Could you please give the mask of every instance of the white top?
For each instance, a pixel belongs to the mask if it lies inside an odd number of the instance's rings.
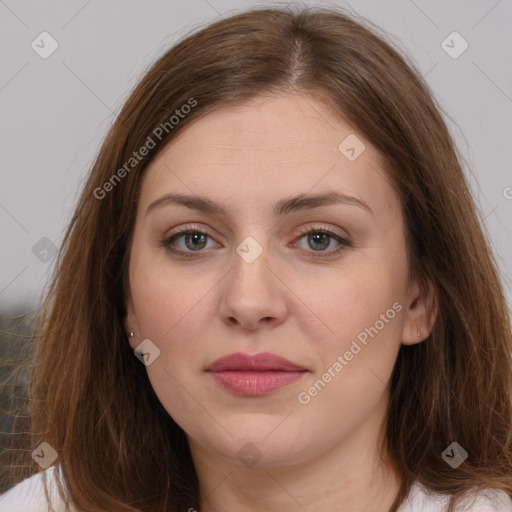
[[[48,512],[48,508],[41,473],[38,473],[24,480],[5,493],[0,496],[0,512]],[[512,512],[512,500],[503,492],[490,489],[476,496],[470,495],[455,512]],[[400,508],[398,512],[446,512],[449,497],[430,493],[418,483],[413,485],[407,499]],[[65,506],[58,498],[58,493],[54,473],[56,466],[46,469],[49,491],[52,501],[52,505],[55,512],[65,512]],[[71,506],[70,512],[77,512]]]
[[[0,512],[47,512],[50,510],[47,503],[41,471],[19,483],[5,493],[0,496]],[[55,471],[58,465],[55,465],[46,470],[48,490],[54,512],[66,512],[66,508],[59,496],[57,485],[55,478]],[[70,507],[70,512],[76,512],[76,510]]]

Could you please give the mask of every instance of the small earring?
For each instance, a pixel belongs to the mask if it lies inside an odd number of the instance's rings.
[[[133,337],[134,335],[133,331],[132,333],[131,331],[129,334],[129,337]]]
[[[417,334],[418,338],[421,338],[421,333],[418,329]]]

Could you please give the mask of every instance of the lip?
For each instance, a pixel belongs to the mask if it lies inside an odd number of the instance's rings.
[[[252,355],[241,353],[235,353],[220,358],[213,362],[206,370],[218,384],[237,395],[248,396],[262,396],[291,385],[303,377],[307,369],[284,358],[270,353],[263,353]]]

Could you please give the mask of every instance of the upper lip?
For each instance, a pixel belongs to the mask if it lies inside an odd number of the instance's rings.
[[[301,371],[305,371],[307,369],[280,356],[270,353],[261,353],[253,355],[242,353],[234,353],[229,355],[219,358],[207,367],[207,371],[213,372],[232,371],[288,371],[292,372]]]

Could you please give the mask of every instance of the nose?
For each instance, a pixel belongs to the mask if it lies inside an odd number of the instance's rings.
[[[264,250],[253,260],[254,254],[249,254],[254,247],[241,245],[238,252],[233,253],[233,267],[222,282],[220,307],[219,312],[223,321],[231,327],[238,326],[243,330],[254,331],[267,326],[275,327],[283,322],[288,312],[288,303],[287,296],[289,291],[279,274],[269,255],[268,245],[260,247]],[[243,249],[249,247],[249,252],[244,253]]]

